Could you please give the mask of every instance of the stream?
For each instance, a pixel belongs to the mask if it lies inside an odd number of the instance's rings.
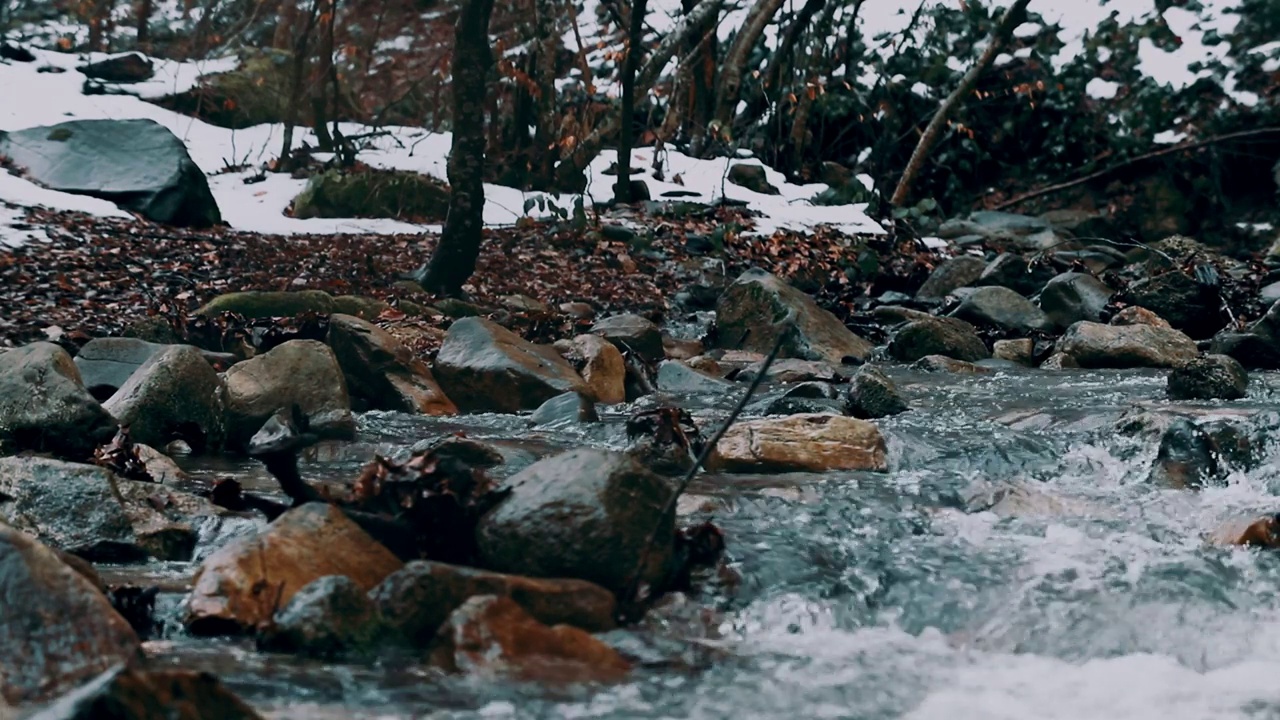
[[[1123,418],[1174,412],[1239,416],[1242,423],[1274,422],[1280,375],[1254,374],[1248,399],[1231,404],[1165,402],[1162,371],[1000,371],[986,376],[928,375],[894,368],[890,373],[914,410],[880,422],[890,447],[891,473],[701,476],[680,504],[689,522],[711,517],[726,533],[729,561],[741,580],[690,596],[669,598],[636,628],[611,632],[606,639],[644,661],[625,685],[556,687],[443,675],[406,658],[384,658],[374,663],[324,663],[256,652],[249,640],[188,638],[176,628],[181,589],[194,566],[179,564],[107,569],[109,580],[168,584],[156,608],[173,619],[170,630],[145,645],[155,664],[208,669],[259,710],[272,718],[817,718],[944,720],[1280,718],[1280,557],[1265,552],[1212,546],[1204,538],[1224,522],[1280,510],[1280,452],[1269,444],[1261,466],[1201,491],[1174,490],[1147,481],[1160,431],[1119,432]],[[384,413],[365,414],[356,443],[315,448],[302,469],[312,479],[349,480],[374,451],[387,452],[458,430],[535,456],[582,444],[622,447],[624,412],[614,407],[601,424],[530,430],[521,417],[489,415],[434,419]],[[197,483],[234,475],[250,488],[271,489],[274,483],[256,463],[189,460],[184,464]],[[683,399],[709,435],[735,397]],[[1010,482],[1030,489],[1019,502],[991,503]]]

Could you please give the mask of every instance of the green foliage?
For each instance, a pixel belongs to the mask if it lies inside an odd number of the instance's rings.
[[[294,200],[293,209],[294,216],[300,218],[322,217],[331,218],[388,218],[419,222],[436,222],[444,220],[448,212],[450,192],[447,184],[428,176],[408,171],[374,170],[344,171],[335,169],[312,177],[304,191]]]

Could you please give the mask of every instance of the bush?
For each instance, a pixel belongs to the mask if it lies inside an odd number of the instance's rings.
[[[312,177],[304,191],[293,202],[293,215],[298,218],[388,218],[411,222],[441,222],[447,216],[450,191],[448,185],[434,178],[413,172],[390,170],[373,170],[343,171],[334,169]]]

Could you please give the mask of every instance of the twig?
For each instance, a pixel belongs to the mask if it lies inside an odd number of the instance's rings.
[[[1182,151],[1193,150],[1230,140],[1276,133],[1280,133],[1280,127],[1263,128],[1229,133],[1148,152],[1128,159],[1111,166],[1069,181],[1047,186],[1015,197],[994,205],[991,210],[1003,210],[1033,199],[1074,187],[1111,174],[1130,165]]]
[[[674,512],[678,500],[728,430],[741,414],[767,374],[770,367],[776,359],[794,326],[796,311],[792,310],[781,320],[773,324],[779,330],[779,334],[772,348],[764,360],[759,371],[726,419],[703,447],[695,461],[678,484],[674,492],[659,515],[658,523],[648,535],[638,564],[621,600],[629,606],[620,610],[625,614],[633,607],[647,564],[663,518]]]

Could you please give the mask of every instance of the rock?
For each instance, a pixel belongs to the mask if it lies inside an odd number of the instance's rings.
[[[1051,355],[1040,365],[1040,369],[1047,370],[1077,369],[1081,366],[1072,356],[1059,352]]]
[[[1150,481],[1178,489],[1190,489],[1199,488],[1220,478],[1218,461],[1215,456],[1213,442],[1207,433],[1186,418],[1175,418],[1164,431],[1150,475]]]
[[[183,339],[169,320],[158,316],[148,316],[129,321],[120,332],[122,337],[146,341],[152,343],[163,345],[183,343]],[[77,354],[77,359],[83,355],[87,345]],[[95,341],[91,339],[90,344]]]
[[[93,561],[104,562],[139,561],[146,555],[139,547],[132,523],[122,505],[114,476],[104,468],[39,457],[0,457],[0,514],[7,523],[36,537],[46,544]]]
[[[625,453],[581,448],[539,461],[507,480],[512,494],[481,518],[476,532],[483,566],[496,571],[551,578],[575,578],[594,582],[615,593],[626,592],[651,532],[661,539],[674,537],[674,516],[663,513],[675,490],[666,481],[650,472]],[[668,541],[653,544],[643,578],[645,582],[659,586],[666,578],[674,549]]]
[[[867,421],[838,415],[818,414],[800,414],[786,417],[740,421],[731,426],[717,445],[708,461],[708,468],[718,472],[821,472],[837,470],[859,470],[888,471],[886,442],[876,427]]]
[[[1235,400],[1247,396],[1248,374],[1238,361],[1226,355],[1213,354],[1194,358],[1176,366],[1168,376],[1167,395],[1172,400],[1203,400],[1218,399]]]
[[[333,314],[330,318],[327,342],[341,368],[351,394],[366,401],[371,409],[400,411],[430,415],[456,415],[457,408],[439,386],[427,365],[387,331],[367,321],[346,314]]]
[[[149,119],[105,120],[75,120],[48,127],[37,127],[0,134],[0,153],[25,170],[27,177],[50,189],[101,198],[162,224],[180,226],[207,227],[221,223],[221,216],[204,174],[189,156],[185,144],[165,127]]]
[[[576,336],[571,343],[571,359],[585,382],[588,394],[601,403],[609,405],[619,404],[626,401],[626,392],[625,388],[626,370],[624,358],[615,346],[597,335],[587,335]]]
[[[411,171],[376,169],[350,170],[332,169],[312,176],[303,191],[293,201],[293,216],[300,219],[315,218],[387,218],[419,223],[445,220],[448,213],[450,190],[447,184],[429,176]]]
[[[837,369],[830,364],[822,361],[813,361],[793,359],[779,359],[773,363],[766,374],[765,381],[777,383],[793,383],[813,381],[834,382],[840,378]],[[763,361],[753,364],[739,372],[735,379],[741,382],[752,382],[763,366]]]
[[[1171,328],[1170,324],[1158,315],[1147,308],[1136,306],[1130,306],[1123,309],[1111,318],[1109,324],[1117,326],[1146,325],[1161,328]]]
[[[1002,253],[989,263],[975,284],[981,286],[999,286],[1008,288],[1024,296],[1029,297],[1041,291],[1056,274],[1055,270],[1045,262],[1030,262],[1022,256],[1011,253]]]
[[[1223,331],[1214,336],[1209,352],[1229,356],[1237,360],[1244,368],[1268,370],[1280,369],[1280,345],[1253,332],[1231,332]]]
[[[932,372],[958,374],[990,374],[990,369],[970,362],[964,361],[941,355],[928,355],[911,364],[910,369],[920,372]]]
[[[656,324],[641,316],[630,313],[608,317],[597,321],[589,332],[604,337],[624,352],[630,350],[645,361],[656,362],[664,359],[665,355],[661,333]]]
[[[332,351],[321,342],[312,340],[292,340],[279,345],[268,352],[232,366],[224,375],[227,398],[229,440],[237,447],[247,447],[248,440],[280,409],[298,405],[308,420],[309,431],[323,438],[348,439],[354,437],[355,423],[351,411],[345,378]]]
[[[1194,339],[1208,338],[1226,325],[1227,319],[1221,308],[1222,302],[1216,290],[1202,286],[1185,273],[1175,270],[1142,280],[1134,284],[1117,298],[1124,302],[1147,308],[1166,320],[1174,328],[1182,331]]]
[[[428,561],[413,561],[389,576],[369,594],[385,624],[387,635],[398,643],[413,647],[421,647],[429,643],[448,616],[472,597],[482,595],[509,597],[539,622],[549,625],[566,624],[592,632],[607,631],[615,626],[615,596],[598,585],[583,580],[532,578]]]
[[[137,52],[131,52],[108,57],[98,61],[78,66],[76,70],[89,78],[115,83],[134,83],[146,81],[154,75],[154,66],[149,57]]]
[[[81,348],[74,360],[86,389],[101,402],[109,398],[150,358],[165,348],[165,345],[132,338],[93,338]]]
[[[631,665],[615,650],[581,629],[566,625],[547,626],[539,622],[511,598],[492,595],[479,595],[471,598],[451,614],[439,630],[430,652],[432,664],[454,673],[510,675],[525,681],[556,682],[609,682],[625,678]]]
[[[325,503],[309,503],[287,511],[256,536],[237,539],[207,558],[195,575],[192,590],[187,602],[185,621],[189,631],[204,635],[234,633],[252,629],[272,617],[277,608],[286,606],[298,591],[318,578],[333,575],[346,576],[366,592],[402,566],[402,562],[385,547],[370,537],[336,507]]]
[[[923,300],[941,300],[958,288],[967,286],[977,281],[987,266],[987,262],[982,258],[971,255],[960,255],[944,261],[935,268],[916,294],[916,298]]]
[[[968,217],[968,221],[977,225],[987,234],[1004,234],[1018,236],[1024,236],[1050,229],[1049,223],[1043,219],[1014,213],[984,210],[972,212]]]
[[[975,361],[990,357],[990,353],[985,344],[968,323],[952,318],[932,318],[913,321],[897,331],[889,341],[888,352],[893,358],[903,362],[913,362],[929,355],[942,355],[965,361]]]
[[[993,343],[993,358],[1016,363],[1028,367],[1034,367],[1035,342],[1027,337],[1020,339],[1014,339],[998,340]]]
[[[575,319],[590,319],[596,316],[596,311],[594,307],[587,303],[583,302],[569,302],[558,305],[560,311]]]
[[[874,348],[870,343],[856,335],[831,313],[818,307],[812,298],[768,273],[753,269],[744,273],[726,290],[717,303],[717,347],[769,353],[783,328],[773,325],[794,309],[796,316],[796,328],[783,346],[780,356],[810,360],[824,360],[834,365],[842,365],[847,357],[863,362]]]
[[[666,359],[672,359],[686,361],[702,355],[706,350],[701,340],[689,339],[679,339],[664,335],[663,339],[664,355]]]
[[[0,597],[4,597],[4,612],[0,614],[0,643],[5,649],[0,655],[0,698],[11,704],[25,704],[49,699],[119,664],[134,664],[142,660],[139,638],[126,620],[113,609],[105,596],[86,578],[62,562],[54,552],[21,531],[0,525]]]
[[[446,393],[465,412],[514,412],[536,408],[542,403],[565,392],[589,392],[589,388],[573,367],[550,347],[535,345],[491,321],[478,318],[465,318],[455,322],[450,328],[436,359],[435,372]]]
[[[1199,354],[1195,342],[1179,331],[1145,325],[1117,326],[1081,321],[1071,326],[1056,343],[1055,351],[1071,356],[1083,368],[1171,367],[1194,358]]]
[[[845,409],[847,414],[859,419],[874,419],[892,416],[909,410],[909,406],[901,396],[894,382],[879,368],[868,365],[862,367],[852,379],[845,401]]]
[[[668,360],[659,364],[655,383],[658,390],[682,396],[693,395],[722,395],[735,389],[734,383],[696,371],[680,361]]]
[[[26,450],[45,452],[73,459],[87,458],[97,446],[110,440],[117,430],[117,422],[83,387],[80,374],[72,358],[59,346],[41,341],[0,354],[0,453],[14,453]]]
[[[195,670],[173,669],[143,671],[116,665],[42,710],[29,716],[27,720],[196,720],[259,720],[260,716],[248,705],[234,695],[211,674]]]
[[[1260,301],[1269,306],[1280,300],[1280,282],[1274,282],[1262,287],[1259,291],[1259,297]]]
[[[390,304],[382,300],[366,297],[347,295],[333,296],[333,313],[351,316],[368,321],[377,320],[382,313],[391,308]],[[418,316],[429,316],[433,315],[425,307],[409,301],[402,301],[399,306],[400,310],[409,315]]]
[[[299,589],[282,609],[275,614],[273,621],[261,638],[261,644],[266,649],[323,658],[331,658],[368,649],[381,630],[377,610],[366,589],[344,575],[330,575],[318,578]]]
[[[1040,307],[1048,318],[1057,328],[1064,329],[1078,321],[1084,320],[1095,322],[1100,320],[1113,291],[1092,275],[1076,272],[1067,272],[1053,278],[1046,284],[1039,297]]]
[[[201,534],[192,526],[191,517],[185,517],[173,507],[185,504],[187,509],[194,507],[200,508],[207,517],[217,512],[205,498],[156,487],[153,483],[144,483],[116,479],[116,489],[121,498],[119,502],[134,531],[138,555],[145,555],[163,561],[191,562]],[[172,504],[163,513],[159,509],[166,503]]]
[[[877,307],[873,311],[873,317],[880,322],[893,325],[906,323],[918,320],[926,320],[934,318],[930,313],[900,306],[889,305]]]
[[[250,291],[229,293],[218,296],[194,312],[198,315],[212,317],[228,312],[239,314],[248,319],[254,319],[276,317],[289,317],[309,313],[326,316],[334,312],[334,298],[326,292],[315,290],[301,290],[299,291]]]
[[[8,60],[25,63],[34,62],[37,58],[30,50],[23,46],[6,42],[0,42],[0,59]]]
[[[535,410],[530,419],[534,425],[556,425],[576,423],[592,423],[600,420],[593,401],[589,397],[577,392],[568,392],[552,398],[544,403]]]
[[[501,306],[511,310],[519,312],[538,313],[546,313],[550,311],[549,306],[542,302],[528,296],[520,294],[503,295],[499,300]]]
[[[237,53],[240,64],[232,71],[204,75],[190,88],[184,92],[152,100],[155,104],[224,128],[241,129],[256,125],[282,122],[286,120],[291,83],[292,55],[289,50],[242,48]],[[315,120],[304,115],[297,118],[300,123],[311,125]]]
[[[978,287],[965,298],[952,314],[955,317],[979,326],[992,327],[1022,333],[1049,330],[1053,326],[1041,310],[1023,296],[1007,288],[998,286]]]
[[[769,195],[779,195],[780,191],[769,183],[766,170],[762,165],[757,164],[735,163],[728,169],[727,180],[732,183],[738,185],[754,192]]]
[[[225,435],[224,387],[220,378],[197,348],[187,345],[173,345],[161,350],[144,363],[103,406],[119,423],[129,427],[130,436],[135,442],[162,447],[178,437],[198,452],[221,448]]]
[[[823,183],[833,188],[840,188],[850,183],[853,179],[853,174],[851,170],[837,162],[831,161],[823,161],[820,165],[819,179]]]

